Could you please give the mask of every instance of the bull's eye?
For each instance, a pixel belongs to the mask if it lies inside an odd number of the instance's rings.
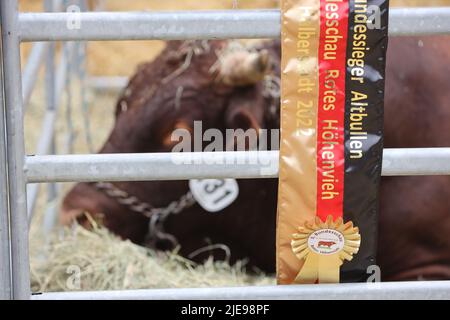
[[[183,136],[187,134],[191,135],[192,137],[193,131],[192,125],[188,122],[189,121],[182,119],[184,120],[177,120],[172,126],[168,126],[167,130],[164,130],[164,132],[162,140],[162,144],[164,148],[172,149],[179,141],[175,139],[174,138],[174,137]]]

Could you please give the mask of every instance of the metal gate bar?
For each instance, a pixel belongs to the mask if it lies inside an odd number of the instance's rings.
[[[29,267],[28,234],[29,229],[28,224],[26,204],[26,179],[24,169],[24,137],[23,114],[22,91],[20,57],[20,49],[18,17],[18,5],[17,1],[6,0],[8,1],[0,1],[4,76],[4,92],[6,124],[7,156],[8,181],[9,197],[11,244],[12,286],[14,299],[30,299],[30,276]]]
[[[280,299],[293,300],[325,300],[359,299],[367,300],[388,299],[450,299],[450,282],[446,281],[430,282],[395,282],[373,283],[332,284],[310,285],[302,285],[247,287],[220,288],[172,289],[137,290],[119,291],[75,292],[48,293],[33,295],[31,299],[40,300],[61,300],[65,299],[84,300],[171,300],[225,300],[229,299],[250,300],[276,300]]]
[[[48,49],[51,44],[50,42],[41,42],[34,44],[28,56],[27,62],[24,68],[22,76],[23,98],[23,104],[26,110],[37,80],[39,74],[39,70],[43,62],[46,55]],[[62,0],[48,0],[53,2],[54,6],[54,11],[61,11],[63,6],[62,4]]]
[[[22,41],[88,40],[113,40],[188,39],[268,38],[279,38],[281,33],[280,16],[280,10],[223,10],[221,11],[138,12],[86,12],[75,15],[71,13],[21,13],[19,17],[20,37]],[[450,34],[450,8],[436,8],[390,9],[390,22],[389,32],[390,36],[412,35]],[[81,29],[73,29],[67,28],[67,22],[75,18],[80,20]]]
[[[194,165],[177,165],[178,171],[172,171],[176,161],[173,154],[167,154],[60,156],[46,156],[24,157],[23,106],[20,67],[20,41],[171,39],[277,38],[280,34],[280,12],[276,10],[248,10],[134,13],[82,13],[75,16],[71,13],[18,13],[18,0],[4,0],[0,3],[3,51],[6,134],[1,140],[6,141],[7,181],[0,181],[7,184],[8,194],[0,193],[0,211],[8,198],[11,236],[10,255],[8,245],[1,245],[2,268],[8,270],[8,260],[11,256],[12,285],[8,291],[8,275],[0,272],[0,282],[6,283],[6,292],[0,293],[18,299],[30,299],[28,240],[28,227],[26,209],[26,179],[30,182],[84,181],[98,180],[142,180],[143,176],[139,170],[144,170],[147,179],[180,179],[208,177],[276,177],[278,158],[278,152],[268,152],[260,154],[259,162],[245,161],[256,154],[249,152],[218,155],[231,160],[244,160],[243,164],[217,167],[213,165],[205,166],[203,162],[195,163],[195,159],[202,160],[213,155],[197,154],[182,154],[182,161],[187,157],[194,157]],[[349,297],[406,297],[410,298],[419,297],[448,298],[450,282],[417,283],[411,284],[375,284],[380,291],[372,291],[364,284],[309,287],[282,287],[264,288],[208,289],[181,289],[173,290],[180,298],[184,292],[186,298],[200,297],[205,298],[217,297],[248,298],[262,297],[269,289],[274,298],[297,296],[302,299],[313,295],[312,290],[323,298],[323,291],[331,297],[340,290]],[[450,174],[449,148],[435,149],[403,149],[385,150],[384,175],[403,174]],[[390,35],[411,35],[450,34],[450,8],[422,8],[418,9],[392,9],[390,16]],[[141,294],[148,298],[162,297],[161,293],[170,291],[149,290],[128,292],[71,293],[61,294],[68,298],[84,297],[111,298],[129,297],[136,293],[136,298]],[[9,216],[4,214],[0,220],[0,237],[5,237]],[[68,21],[78,17],[81,22],[81,29],[68,29]],[[6,151],[0,140],[0,155]],[[82,168],[90,170],[88,178]],[[36,297],[52,297],[52,293]]]
[[[55,127],[62,96],[66,79],[68,58],[64,53],[66,48],[69,52],[69,55],[71,55],[75,47],[73,43],[69,42],[64,44],[61,52],[61,58],[56,73],[54,96],[55,106],[54,108],[47,108],[42,124],[39,138],[35,153],[37,155],[45,155],[51,153],[52,145],[55,133]],[[27,186],[27,207],[29,220],[31,221],[40,187],[40,184],[32,184]]]
[[[23,97],[23,103],[26,109],[28,105],[34,88],[39,74],[39,70],[41,66],[50,44],[49,42],[40,42],[35,44],[34,44],[32,48],[28,57],[26,65],[25,65],[22,77]]]
[[[0,60],[0,300],[12,299],[11,278],[10,242],[9,225],[8,191],[6,186],[8,185],[7,176],[7,169],[6,160],[7,155],[6,144],[6,130],[4,118],[5,108],[4,108],[3,85],[3,67]],[[1,44],[0,46],[0,57],[1,55]]]
[[[128,77],[120,76],[89,76],[87,83],[88,87],[95,90],[104,91],[112,90],[110,91],[119,91],[123,89],[127,86],[129,80]]]
[[[251,152],[219,152],[120,154],[69,155],[47,156],[33,156],[27,157],[26,164],[27,183],[50,182],[65,182],[82,181],[86,182],[103,181],[134,181],[157,180],[177,180],[215,178],[272,178],[278,176],[278,169],[279,155],[278,151]],[[387,176],[402,175],[450,175],[450,148],[423,148],[419,149],[385,149],[383,160],[383,175]]]

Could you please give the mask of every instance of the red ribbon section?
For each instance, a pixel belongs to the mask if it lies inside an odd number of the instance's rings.
[[[324,222],[328,215],[332,215],[335,219],[343,216],[344,180],[344,131],[345,103],[346,55],[348,24],[348,13],[349,9],[348,0],[320,0],[320,23],[319,68],[319,94],[317,150],[317,214]]]

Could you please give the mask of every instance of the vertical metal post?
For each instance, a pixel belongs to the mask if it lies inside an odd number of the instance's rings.
[[[55,133],[55,124],[58,114],[58,110],[61,106],[61,100],[69,70],[68,55],[66,54],[62,54],[58,68],[56,68],[55,85],[55,109],[47,109],[43,120],[38,143],[34,154],[39,155],[47,155],[52,153],[52,143]],[[28,204],[28,210],[29,222],[32,219],[38,194],[41,184],[28,184],[27,188]],[[74,45],[73,42],[68,42],[63,47],[61,51],[64,53],[70,52],[71,57],[73,54],[73,49]],[[52,207],[48,214],[55,216],[57,209],[53,204]],[[56,189],[58,194],[60,193],[60,188],[58,184]],[[44,232],[49,231],[44,225]]]
[[[11,277],[10,240],[9,231],[9,219],[8,196],[7,165],[6,164],[6,138],[5,113],[3,91],[3,69],[1,61],[0,63],[0,300],[7,300],[12,298]],[[0,43],[0,57],[2,57],[1,46],[1,40]]]
[[[25,160],[22,88],[21,77],[19,28],[18,23],[18,0],[2,0],[0,3],[3,49],[4,83],[4,93],[6,113],[7,143],[7,168],[8,172],[11,240],[12,279],[13,299],[30,299],[30,278],[28,240],[29,229],[27,216],[26,187],[26,179],[24,169]]]
[[[55,42],[51,42],[49,46],[47,54],[45,78],[46,94],[47,110],[51,112],[55,112],[56,108],[56,94],[55,90],[56,86],[55,69]],[[48,185],[48,203],[52,202],[57,196],[57,191],[56,184],[52,183]],[[55,8],[54,7],[54,0],[45,0],[44,6],[44,10],[48,12],[53,12]],[[56,152],[55,134],[53,131],[52,135],[52,139],[50,149],[50,154],[55,154]]]
[[[86,78],[87,70],[87,41],[77,42],[79,46],[77,50],[77,54],[78,74],[80,85],[80,96],[82,113],[86,143],[89,153],[94,153],[95,151],[94,144],[92,139],[91,130],[91,126],[89,118],[89,107],[87,99],[87,76]],[[88,11],[88,5],[86,0],[80,0],[79,5],[82,13]]]
[[[36,42],[33,46],[28,57],[26,64],[23,71],[22,76],[23,84],[22,82],[23,92],[23,102],[26,110],[27,107],[36,84],[39,73],[39,70],[43,60],[48,48],[49,43],[45,42]]]

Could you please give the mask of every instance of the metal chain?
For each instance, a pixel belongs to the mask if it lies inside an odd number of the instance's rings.
[[[169,214],[177,214],[190,207],[196,203],[195,199],[190,191],[183,195],[177,200],[171,202],[168,206],[160,208],[155,208],[146,202],[140,200],[136,197],[127,193],[127,192],[120,189],[111,183],[103,182],[99,182],[95,184],[98,189],[104,191],[109,196],[117,200],[117,202],[127,207],[133,211],[139,213],[148,218],[156,216],[160,219],[164,220]]]
[[[145,239],[145,244],[150,247],[155,248],[157,245],[158,241],[166,241],[171,243],[172,248],[176,248],[179,244],[176,237],[164,231],[164,223],[167,217],[171,214],[177,214],[195,204],[196,202],[191,192],[189,191],[177,200],[171,202],[168,206],[161,208],[155,208],[146,202],[144,202],[120,189],[111,183],[103,182],[99,182],[95,184],[97,188],[116,200],[119,203],[126,206],[131,210],[149,218],[148,232]]]

